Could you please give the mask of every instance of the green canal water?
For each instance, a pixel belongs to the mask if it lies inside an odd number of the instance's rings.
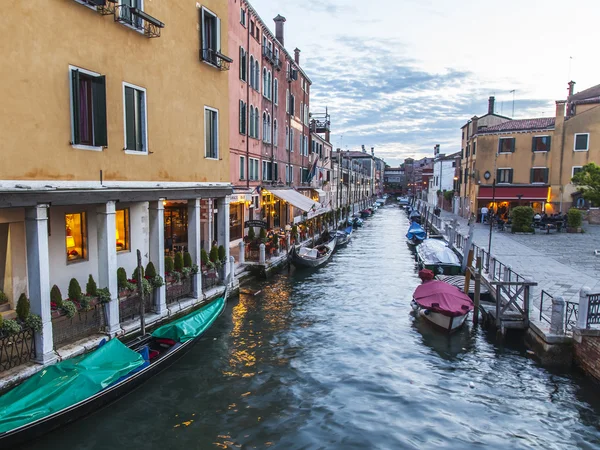
[[[269,449],[438,449],[600,448],[600,398],[598,387],[574,372],[550,372],[537,364],[518,343],[499,345],[487,333],[470,325],[448,338],[411,315],[410,296],[419,283],[413,255],[403,240],[409,223],[403,210],[389,205],[367,220],[347,248],[340,249],[326,266],[314,271],[290,271],[250,287],[263,290],[259,295],[231,299],[226,311],[194,349],[169,368],[126,397],[88,417],[44,437],[26,447],[32,449]]]

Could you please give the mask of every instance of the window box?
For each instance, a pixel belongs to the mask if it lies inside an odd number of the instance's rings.
[[[201,44],[201,53],[200,58],[208,64],[216,67],[222,70],[228,70],[233,60],[221,53],[221,20],[212,12],[203,6],[200,10],[201,30],[200,29]]]
[[[143,0],[118,0],[119,4],[114,7],[114,17],[116,21],[128,26],[150,38],[160,37],[162,28],[164,28],[165,24],[143,11]],[[110,2],[115,3],[115,0],[107,0]]]

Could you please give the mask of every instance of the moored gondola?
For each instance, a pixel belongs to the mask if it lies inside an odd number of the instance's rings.
[[[314,268],[323,265],[331,257],[336,246],[337,237],[335,235],[326,242],[313,248],[309,247],[302,247],[297,251],[295,246],[292,246],[291,257],[291,262],[297,267],[303,267]]]
[[[346,245],[350,241],[353,231],[353,226],[351,225],[342,230],[338,230],[336,233],[336,247],[340,247]]]

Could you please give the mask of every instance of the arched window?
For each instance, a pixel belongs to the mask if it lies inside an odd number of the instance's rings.
[[[254,88],[258,91],[260,90],[260,66],[258,60],[255,63],[255,84]]]
[[[259,134],[259,130],[260,114],[257,106],[255,109],[255,113],[254,117],[255,121],[255,138],[259,139],[260,138]]]
[[[274,146],[277,146],[278,144],[278,136],[277,119],[274,119],[273,122],[273,138]]]
[[[266,67],[264,68],[263,69],[263,83],[262,92],[265,97],[268,97],[268,88],[267,83],[268,79],[267,75],[267,71]]]
[[[267,140],[270,144],[272,142],[271,131],[272,131],[271,124],[271,117],[268,113],[267,118]]]
[[[268,80],[267,84],[268,98],[271,99],[272,99],[271,91],[272,87],[271,88],[272,79],[272,75],[270,70],[268,73]]]
[[[254,58],[252,54],[250,57],[250,86],[254,87]]]
[[[249,135],[250,137],[254,137],[254,108],[251,104],[250,106],[249,119]]]
[[[264,111],[263,113],[263,141],[266,142],[267,142],[268,131],[267,130],[267,115]]]

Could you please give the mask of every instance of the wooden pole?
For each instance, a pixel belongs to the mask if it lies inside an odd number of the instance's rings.
[[[137,251],[137,271],[138,275],[137,284],[138,292],[140,296],[141,300],[139,310],[140,316],[140,320],[141,332],[142,336],[146,334],[145,331],[145,301],[142,283],[142,272],[141,253],[139,249]]]
[[[480,303],[481,282],[482,264],[482,259],[479,255],[477,258],[476,265],[475,279],[474,302],[473,324],[478,325],[478,318]]]
[[[467,261],[467,265],[465,273],[464,293],[468,295],[469,291],[471,274],[470,268],[472,264],[474,254],[473,249],[471,249],[468,254]]]

